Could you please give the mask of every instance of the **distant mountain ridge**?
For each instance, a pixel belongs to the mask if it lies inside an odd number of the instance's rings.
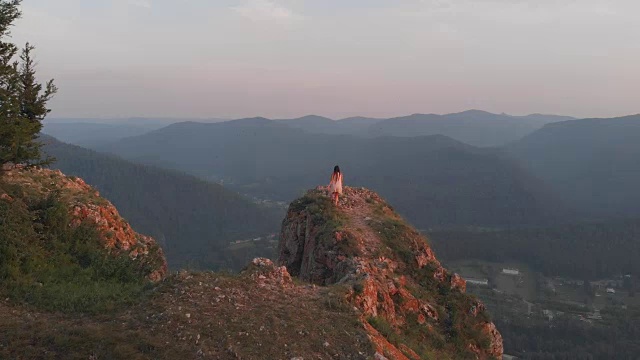
[[[53,119],[45,121],[45,126],[43,132],[69,143],[94,149],[130,136],[135,136],[180,122],[215,123],[224,122],[269,121],[311,133],[337,135],[351,135],[364,137],[395,136],[409,137],[431,135],[444,135],[475,146],[496,146],[505,144],[516,140],[548,123],[573,119],[572,117],[552,115],[534,114],[523,116],[513,116],[505,114],[495,114],[478,110],[469,110],[463,112],[443,115],[431,114],[419,114],[390,118],[351,117],[338,120],[316,115],[309,115],[297,118],[272,120],[262,117],[258,117],[234,120],[216,119],[143,118],[117,119]]]
[[[477,148],[441,135],[402,138],[389,136],[372,138],[343,135],[315,134],[262,118],[253,118],[214,124],[190,123],[175,124],[137,137],[124,139],[101,150],[135,161],[183,171],[210,180],[220,181],[237,191],[259,197],[288,201],[298,196],[307,189],[328,181],[329,173],[337,163],[344,169],[346,183],[374,189],[398,206],[398,210],[419,227],[442,226],[504,226],[531,225],[554,220],[562,208],[546,190],[544,186],[495,150]]]
[[[65,142],[89,148],[94,148],[114,142],[126,137],[141,135],[153,130],[166,126],[163,124],[159,125],[117,124],[85,123],[45,123],[42,132]]]
[[[386,119],[355,117],[335,121],[331,119],[315,115],[310,115],[295,119],[275,120],[283,124],[312,133],[352,135],[371,137],[388,136],[396,136],[407,137],[433,135],[445,135],[474,146],[499,146],[517,140],[548,123],[573,119],[567,116],[532,114],[524,116],[513,116],[505,114],[495,114],[479,110],[469,110],[464,112],[441,115],[435,114],[416,114]]]
[[[141,135],[150,131],[158,129],[176,123],[187,121],[210,122],[215,122],[226,121],[223,119],[196,119],[174,118],[145,118],[136,117],[132,118],[116,118],[112,119],[104,118],[48,118],[44,121],[42,132],[64,142],[71,144],[93,149],[119,140],[126,137]]]

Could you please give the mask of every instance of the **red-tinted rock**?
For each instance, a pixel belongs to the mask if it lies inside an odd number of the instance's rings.
[[[6,173],[3,178],[6,182],[28,186],[31,196],[44,198],[54,191],[58,194],[59,200],[67,205],[71,218],[69,226],[77,227],[85,223],[95,227],[106,250],[113,254],[127,254],[133,261],[137,261],[140,265],[150,269],[147,277],[152,281],[159,281],[167,274],[167,263],[161,248],[157,244],[153,238],[135,232],[131,227],[119,214],[116,208],[107,200],[98,196],[98,192],[79,178],[65,176],[58,170],[51,170],[36,168],[27,169],[14,169]]]
[[[462,292],[464,293],[466,290],[466,281],[461,277],[457,274],[453,274],[451,277],[451,289],[457,289]]]
[[[393,228],[404,222],[378,195],[366,189],[345,187],[337,209],[326,197],[323,191],[313,191],[291,205],[283,223],[279,251],[279,263],[285,266],[292,275],[319,285],[328,285],[338,283],[351,285],[352,289],[345,299],[358,309],[364,326],[379,356],[391,359],[408,359],[419,358],[415,351],[405,344],[420,343],[419,339],[394,344],[368,322],[385,323],[401,335],[408,326],[424,326],[429,334],[445,338],[445,324],[439,313],[460,305],[439,302],[442,298],[439,294],[442,286],[452,291],[451,301],[460,301],[460,294],[466,291],[466,281],[456,274],[451,275],[439,262],[427,242],[418,232],[407,226],[405,231],[396,232],[399,238],[383,240],[376,225],[389,221]],[[477,327],[491,339],[489,348],[483,348],[480,339],[463,339],[469,343],[467,349],[476,354],[478,359],[502,356],[502,338],[492,323],[486,323],[477,315],[486,309],[476,300],[470,310],[461,316],[470,318],[464,323]],[[385,241],[392,241],[395,247],[404,247],[401,254],[395,253]],[[393,339],[402,339],[399,335]]]

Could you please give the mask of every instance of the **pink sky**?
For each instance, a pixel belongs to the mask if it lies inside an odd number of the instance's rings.
[[[30,42],[36,45],[40,77],[54,77],[61,91],[52,103],[54,117],[125,117],[138,116],[238,118],[251,116],[288,117],[315,114],[336,118],[359,115],[386,117],[417,113],[449,113],[473,108],[514,114],[553,113],[580,117],[611,116],[640,113],[640,24],[635,17],[640,11],[640,2],[628,0],[609,1],[599,0],[564,1],[540,0],[448,0],[368,1],[256,0],[96,0],[89,3],[78,0],[23,0],[24,17],[12,32],[16,43]]]

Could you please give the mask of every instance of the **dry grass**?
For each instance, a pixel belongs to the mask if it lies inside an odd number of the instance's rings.
[[[0,303],[0,359],[193,359],[200,358],[223,359],[289,359],[293,357],[308,359],[366,359],[372,356],[372,348],[355,311],[344,303],[344,289],[338,287],[320,288],[309,285],[295,285],[285,288],[275,285],[260,285],[246,276],[234,276],[210,273],[182,273],[168,279],[157,288],[149,301],[115,314],[88,316],[45,313]]]

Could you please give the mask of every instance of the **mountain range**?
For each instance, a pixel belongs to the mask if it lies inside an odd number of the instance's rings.
[[[386,119],[381,118],[353,117],[337,120],[315,115],[310,115],[292,119],[278,119],[274,121],[292,128],[299,129],[312,133],[338,135],[350,135],[366,137],[391,136],[409,137],[431,135],[444,135],[475,146],[500,146],[519,139],[548,123],[573,119],[567,116],[535,114],[524,116],[514,116],[503,114],[495,114],[478,110],[470,110],[463,112],[443,115],[429,114],[417,114]],[[90,148],[95,148],[126,137],[139,135],[171,124],[190,121],[194,122],[211,123],[226,121],[222,119],[178,119],[160,118],[102,119],[67,119],[59,118],[46,121],[43,132],[66,142]]]
[[[325,182],[326,172],[337,163],[345,168],[348,181],[374,188],[390,199],[418,226],[500,226],[540,224],[552,218],[572,222],[575,217],[560,215],[568,207],[588,219],[632,217],[639,213],[640,193],[637,186],[640,169],[637,161],[640,115],[608,119],[574,119],[562,116],[533,114],[521,117],[471,110],[460,113],[443,115],[419,114],[391,119],[357,117],[337,120],[312,115],[294,119],[251,118],[217,123],[183,122],[160,128],[143,128],[137,124],[90,124],[120,128],[120,134],[104,141],[82,135],[73,140],[102,151],[111,152],[131,160],[186,172],[211,181],[220,181],[234,190],[260,198],[289,201],[309,188]],[[110,133],[105,128],[85,132],[95,137]],[[425,204],[437,204],[437,211],[424,211]],[[476,209],[481,204],[489,206],[488,213]],[[486,174],[488,168],[495,170],[493,174]],[[68,138],[74,138],[70,126]]]
[[[419,227],[462,226],[519,226],[553,222],[564,215],[564,210],[542,184],[496,150],[477,148],[441,135],[404,138],[390,136],[373,138],[344,135],[316,134],[293,128],[265,118],[253,118],[214,124],[207,124],[191,122],[175,124],[143,135],[124,139],[100,149],[130,160],[183,171],[210,180],[223,181],[225,185],[242,193],[260,197],[289,201],[309,189],[326,183],[333,168],[337,163],[343,168],[346,182],[351,185],[371,187],[397,206],[398,210]]]
[[[190,119],[164,118],[137,118],[115,119],[91,118],[52,118],[44,121],[42,132],[64,142],[88,148],[93,148],[117,141],[125,137],[140,135],[150,131],[158,129],[174,123],[186,121]],[[214,122],[225,121],[221,119],[198,119],[198,121],[207,122]]]
[[[281,120],[275,120],[286,125],[313,133],[352,135],[371,137],[390,136],[410,137],[432,135],[444,135],[465,143],[476,146],[500,146],[519,139],[549,123],[573,119],[567,116],[535,114],[524,116],[514,116],[503,114],[495,114],[479,110],[470,110],[462,112],[443,115],[433,114],[420,114],[384,119],[354,117],[336,121],[323,117],[311,115],[295,119]]]

